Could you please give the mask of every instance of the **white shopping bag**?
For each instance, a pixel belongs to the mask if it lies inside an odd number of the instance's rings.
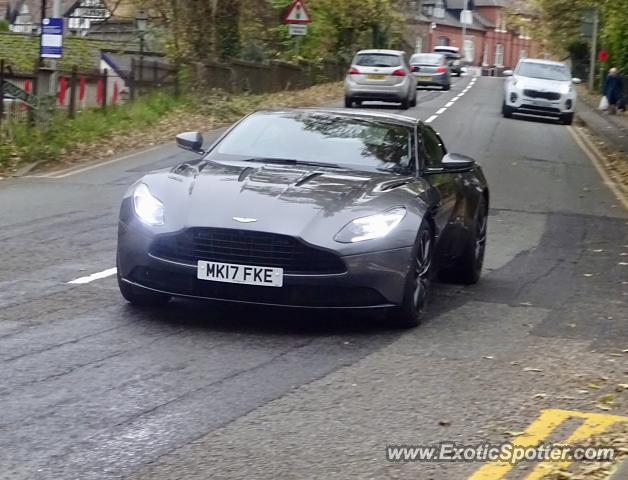
[[[599,104],[599,110],[607,110],[609,107],[609,102],[606,96],[602,96],[602,97]]]

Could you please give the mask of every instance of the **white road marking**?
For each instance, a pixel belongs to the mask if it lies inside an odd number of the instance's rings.
[[[438,116],[442,114],[450,107],[459,99],[472,88],[475,82],[476,78],[473,78],[469,83],[464,90],[455,97],[450,100],[446,105],[435,112],[435,114],[428,118],[424,123],[431,123],[438,118]]]
[[[81,168],[73,167],[63,170],[41,175],[41,177],[59,179],[74,175],[98,168],[125,160],[143,154],[162,148],[165,145],[157,145],[152,147],[108,160],[103,162],[100,162],[88,165]]]
[[[92,274],[88,276],[82,277],[68,282],[68,284],[85,284],[114,275],[118,272],[116,267]]]

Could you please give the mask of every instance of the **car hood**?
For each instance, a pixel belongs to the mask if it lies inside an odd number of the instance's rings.
[[[426,204],[416,199],[427,192],[428,186],[423,179],[412,176],[403,176],[386,173],[296,165],[252,164],[247,166],[210,162],[202,171],[192,168],[181,171],[180,167],[168,172],[150,174],[144,178],[152,193],[164,203],[167,228],[172,231],[194,226],[202,226],[276,232],[303,238],[313,243],[324,244],[344,226],[353,219],[384,211],[395,206],[406,206],[409,216],[422,217]],[[404,238],[403,247],[408,244]]]
[[[571,81],[558,81],[541,79],[519,76],[514,76],[512,77],[516,82],[517,89],[529,89],[541,91],[566,93],[565,92],[571,84]]]

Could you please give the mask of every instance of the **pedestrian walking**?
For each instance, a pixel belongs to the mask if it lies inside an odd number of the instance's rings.
[[[623,85],[622,78],[618,74],[617,69],[613,67],[609,70],[604,83],[603,92],[608,101],[610,114],[615,114],[617,110],[617,105],[622,100],[623,94]]]

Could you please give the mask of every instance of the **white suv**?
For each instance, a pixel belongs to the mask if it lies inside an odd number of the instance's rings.
[[[572,78],[570,70],[565,64],[553,61],[534,59],[522,59],[518,64],[514,72],[506,70],[503,74],[509,77],[505,84],[505,95],[502,110],[503,117],[509,118],[516,113],[557,118],[569,126],[573,120],[575,103],[577,96],[573,83],[581,83],[580,79]]]

